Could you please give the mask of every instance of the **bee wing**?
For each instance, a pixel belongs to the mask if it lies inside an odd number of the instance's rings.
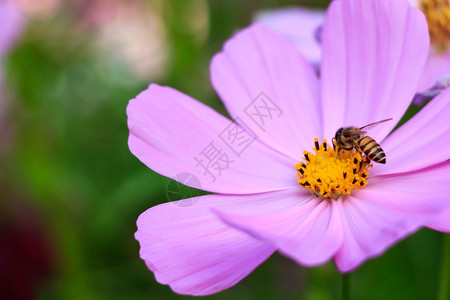
[[[344,132],[343,135],[344,137],[348,137],[362,135],[366,133],[366,131],[359,130],[362,128],[359,129],[355,129],[348,132]]]
[[[386,119],[378,121],[377,122],[371,123],[360,128],[359,129],[360,133],[366,133],[367,130],[376,126],[382,123],[389,121],[390,121],[394,118],[388,118],[390,119]]]

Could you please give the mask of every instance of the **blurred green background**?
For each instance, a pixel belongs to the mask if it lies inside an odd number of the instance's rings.
[[[0,216],[2,255],[8,254],[9,268],[1,266],[0,295],[21,296],[45,299],[183,299],[187,297],[174,294],[168,286],[159,285],[139,257],[139,248],[134,236],[137,216],[148,208],[167,201],[166,190],[169,180],[151,171],[129,152],[127,145],[128,134],[125,109],[128,101],[153,82],[174,87],[226,114],[209,81],[209,60],[235,31],[250,24],[253,16],[257,11],[295,5],[326,8],[328,1],[254,1],[187,0],[119,1],[48,0],[43,1],[18,1],[27,20],[23,33],[4,59],[4,97],[7,102],[7,113],[3,124],[0,157],[1,212]],[[384,256],[370,260],[353,273],[353,299],[434,299],[437,291],[442,237],[439,233],[424,229],[391,248]],[[340,276],[332,262],[316,268],[305,268],[277,254],[235,287],[206,299],[335,299],[339,297]],[[5,245],[13,245],[8,253]]]

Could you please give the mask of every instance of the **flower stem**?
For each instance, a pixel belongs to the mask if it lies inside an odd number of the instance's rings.
[[[351,273],[344,273],[346,274],[342,274],[341,281],[341,300],[348,300],[350,299],[351,291]]]
[[[449,299],[450,273],[450,234],[444,234],[442,249],[443,249],[441,261],[441,265],[440,284],[438,299],[441,300],[445,300]]]

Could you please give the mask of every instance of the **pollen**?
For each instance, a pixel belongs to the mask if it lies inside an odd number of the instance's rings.
[[[338,151],[335,147],[330,147],[325,139],[320,145],[317,137],[314,144],[313,152],[306,151],[302,152],[304,156],[301,162],[295,166],[297,173],[296,178],[301,187],[309,190],[318,197],[338,199],[341,196],[345,196],[350,194],[352,190],[360,189],[366,186],[369,174],[368,169],[372,167],[368,160],[355,150],[350,151],[342,150]]]
[[[419,0],[419,7],[424,13],[428,23],[429,30],[431,43],[435,46],[436,50],[442,52],[446,51],[449,45],[450,41],[450,0]]]

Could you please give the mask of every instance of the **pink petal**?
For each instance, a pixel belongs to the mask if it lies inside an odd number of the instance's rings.
[[[426,226],[432,229],[443,232],[448,233],[450,233],[450,209],[446,209],[448,210],[445,210],[441,213],[435,218],[431,221],[426,224]]]
[[[202,196],[193,201],[193,205],[185,207],[179,206],[177,202],[163,204],[149,209],[140,216],[137,222],[138,229],[135,235],[141,246],[140,255],[147,265],[155,274],[157,281],[163,284],[168,284],[177,293],[193,295],[208,295],[229,288],[246,276],[269,257],[276,249],[268,243],[255,239],[240,231],[227,226],[222,222],[209,210],[213,207],[219,209],[225,208],[229,211],[238,211],[249,212],[253,210],[259,211],[258,201],[264,206],[274,198],[264,195],[235,196],[213,195]]]
[[[426,167],[446,160],[450,158],[450,124],[449,120],[450,112],[450,89],[447,89],[430,102],[412,118],[384,140],[381,145],[386,154],[387,160],[386,165],[377,165],[374,169],[372,174],[386,174],[411,171]]]
[[[430,88],[437,82],[442,78],[450,74],[450,50],[443,53],[438,53],[432,50],[431,50],[420,80],[417,91],[419,92],[423,92]]]
[[[247,212],[230,213],[217,210],[218,215],[228,224],[246,232],[259,239],[269,241],[278,248],[280,252],[292,258],[301,264],[311,266],[322,264],[331,258],[340,246],[342,239],[341,218],[337,211],[340,204],[335,201],[323,201],[312,196],[309,192],[302,190],[293,190],[285,192],[272,202],[257,204],[261,212]],[[280,205],[286,208],[280,209]]]
[[[225,44],[223,51],[214,57],[211,64],[211,77],[213,85],[233,118],[238,117],[254,130],[261,140],[276,149],[296,159],[301,156],[302,150],[311,148],[314,139],[321,131],[321,124],[318,99],[318,80],[311,65],[303,59],[295,47],[264,26],[256,24],[238,33]],[[264,116],[260,118],[256,110]],[[265,95],[263,101],[260,95]]]
[[[323,22],[325,17],[325,12],[318,10],[314,10],[303,8],[284,8],[286,9],[270,10],[261,12],[256,15],[255,21],[264,25],[265,25],[296,46],[296,47],[306,59],[315,65],[320,65],[321,50],[319,41],[317,37],[317,33]]]
[[[394,121],[386,123],[371,130],[371,136],[377,140],[382,140],[397,123],[409,105],[415,93],[420,74],[427,56],[429,41],[426,21],[423,15],[418,9],[410,7],[406,1],[378,0],[332,1],[328,11],[322,33],[323,58],[321,67],[324,122],[324,137],[329,138],[334,136],[336,130],[343,126],[363,126],[372,122],[393,117]]]
[[[214,192],[233,193],[250,193],[282,189],[286,187],[298,186],[295,177],[296,172],[294,168],[295,160],[289,159],[270,149],[246,135],[231,146],[226,129],[233,126],[231,121],[220,115],[208,107],[181,93],[168,87],[163,87],[153,84],[129,103],[127,111],[130,134],[128,142],[131,152],[150,168],[163,175],[175,179],[178,175],[183,173],[192,175],[196,179],[182,183],[190,186]],[[237,142],[252,141],[238,156],[234,151]]]
[[[342,212],[344,220],[344,238],[342,246],[336,254],[335,261],[340,271],[345,272],[351,271],[367,259],[379,255],[392,245],[421,227],[434,218],[444,209],[450,209],[450,203],[447,196],[450,192],[450,186],[448,182],[448,176],[450,169],[450,163],[445,163],[438,166],[410,173],[382,176],[371,178],[368,187],[360,190],[353,195],[342,200]]]

